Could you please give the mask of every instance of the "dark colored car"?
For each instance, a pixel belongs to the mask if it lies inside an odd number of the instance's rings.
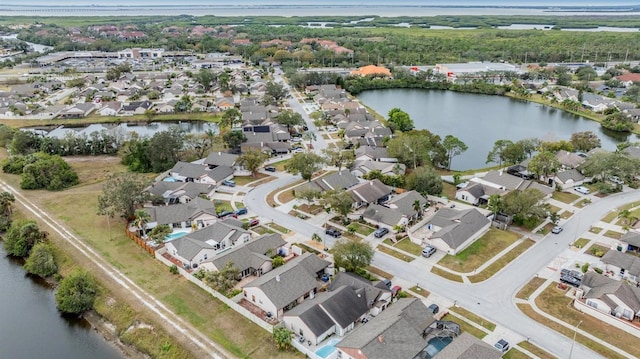
[[[436,304],[431,304],[428,308],[430,312],[434,315],[438,313],[439,311],[439,306]]]
[[[225,211],[218,214],[218,218],[223,219],[229,217],[237,218],[237,214],[233,212],[229,211]]]
[[[571,285],[575,287],[577,287],[579,286],[581,281],[574,277],[565,275],[561,275],[560,280],[563,283]]]
[[[388,288],[390,289],[392,286],[392,282],[390,280],[386,279],[385,279],[381,281],[383,282],[383,284]]]
[[[264,168],[266,172],[267,171],[272,172],[276,172],[276,168],[272,166],[268,166]]]
[[[247,208],[241,208],[235,211],[236,216],[237,215],[243,215],[248,213],[248,212]]]
[[[562,269],[561,272],[561,276],[569,276],[581,281],[583,278],[584,274],[580,272],[579,271],[566,269]]]
[[[389,233],[389,230],[386,228],[383,227],[378,229],[374,232],[374,236],[377,238],[381,238],[385,235]]]
[[[502,339],[500,339],[496,344],[495,342],[494,347],[499,350],[503,353],[507,352],[510,349],[509,344],[506,340]]]
[[[252,227],[257,225],[261,222],[258,221],[260,220],[256,218],[251,220],[250,219],[249,226],[250,227]]]
[[[340,231],[334,228],[327,228],[325,231],[326,234],[332,236],[332,237],[337,238],[341,236],[342,234]]]

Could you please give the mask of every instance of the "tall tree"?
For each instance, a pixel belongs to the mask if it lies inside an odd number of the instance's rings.
[[[424,195],[439,195],[442,191],[443,186],[442,184],[442,180],[437,171],[431,166],[422,166],[424,167],[419,167],[411,172],[406,178],[406,183],[405,187],[410,190],[415,190]]]
[[[30,273],[45,278],[50,276],[56,273],[58,269],[54,256],[53,251],[48,243],[40,242],[33,247],[31,252],[23,267]]]
[[[225,133],[222,137],[226,147],[236,152],[240,150],[241,144],[247,141],[245,134],[241,131],[237,131],[229,131]]]
[[[397,131],[405,132],[413,129],[414,125],[413,121],[407,113],[403,111],[399,108],[392,108],[388,113],[388,124],[392,131],[396,132]]]
[[[348,221],[347,217],[353,209],[353,200],[350,195],[343,190],[338,191],[333,190],[327,191],[322,195],[322,203],[325,208],[330,208],[330,210],[342,216],[344,223]]]
[[[291,132],[291,127],[294,126],[304,125],[304,120],[300,114],[291,110],[285,110],[280,113],[275,119],[278,123],[282,125],[287,127],[288,131]]]
[[[295,175],[300,174],[303,179],[309,181],[311,180],[313,174],[321,168],[324,163],[324,159],[318,155],[311,152],[301,153],[294,154],[290,160],[285,166],[285,170],[290,173]]]
[[[468,146],[462,141],[456,137],[451,135],[446,135],[442,143],[442,144],[446,151],[447,155],[447,169],[450,169],[453,157],[460,155],[468,149]]]
[[[341,171],[343,165],[348,168],[355,158],[355,154],[354,154],[353,150],[344,150],[333,148],[327,148],[322,150],[328,164],[338,167],[338,171]]]
[[[514,145],[512,141],[503,139],[498,139],[500,140],[495,141],[494,145],[491,151],[488,153],[486,163],[498,163],[501,168],[502,164],[505,160],[505,154],[507,149],[510,145]]]
[[[155,133],[149,142],[147,155],[150,163],[152,172],[163,172],[173,167],[179,159],[179,151],[184,147],[185,136],[184,132],[178,126],[174,126],[167,130]]]
[[[229,294],[229,293],[234,287],[240,278],[240,270],[236,267],[232,261],[228,261],[221,270],[217,271],[207,271],[205,275],[204,280],[207,284],[217,291],[225,295]]]
[[[533,173],[539,178],[542,176],[548,178],[550,174],[555,173],[559,169],[561,165],[559,161],[556,156],[552,153],[548,151],[542,151],[533,157],[529,162],[527,166],[528,170]]]
[[[585,131],[583,132],[577,132],[572,134],[570,140],[575,150],[580,151],[587,152],[594,148],[601,147],[601,142],[597,135],[591,131]]]
[[[265,94],[271,96],[276,102],[280,102],[282,100],[287,96],[288,92],[281,83],[273,82],[269,81],[271,82],[267,82],[266,87]]]
[[[371,244],[358,237],[351,239],[352,238],[337,240],[333,247],[333,253],[335,265],[338,268],[343,268],[348,272],[357,272],[366,269],[370,264],[375,252]]]
[[[265,153],[255,149],[245,151],[237,160],[237,163],[244,166],[250,173],[254,178],[258,170],[264,163],[268,158],[269,156]]]
[[[148,193],[143,190],[149,186],[150,182],[145,176],[131,173],[123,172],[110,175],[103,186],[102,192],[98,198],[98,214],[111,216],[118,215],[127,218],[133,218],[137,206],[145,202],[150,197]]]
[[[224,112],[218,125],[222,128],[233,128],[237,124],[242,124],[242,113],[238,109],[234,108],[230,108]]]
[[[408,167],[415,168],[428,164],[445,167],[447,160],[446,150],[442,145],[440,137],[426,130],[414,130],[405,132],[391,138],[387,143],[387,148],[390,156],[398,158],[399,162],[404,164]]]
[[[36,222],[31,220],[14,222],[11,226],[4,237],[4,248],[8,255],[19,257],[28,257],[33,247],[37,244],[46,241],[48,234],[40,230]]]

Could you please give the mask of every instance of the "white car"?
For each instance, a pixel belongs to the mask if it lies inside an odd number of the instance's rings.
[[[339,130],[335,127],[329,127],[328,129],[327,127],[327,132],[336,132]]]
[[[590,193],[590,190],[587,188],[583,186],[577,186],[579,187],[575,187],[574,190],[579,193],[586,195]]]
[[[295,154],[296,153],[303,153],[304,151],[304,149],[302,148],[296,148],[291,151],[291,152]]]

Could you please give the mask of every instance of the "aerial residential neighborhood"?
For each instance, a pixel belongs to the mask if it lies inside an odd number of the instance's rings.
[[[0,155],[2,159],[0,221],[5,256],[21,258],[30,278],[43,278],[55,287],[55,314],[84,318],[127,357],[173,358],[234,357],[338,359],[391,358],[427,359],[568,358],[640,358],[635,342],[640,335],[640,148],[633,135],[640,133],[640,64],[636,48],[620,50],[622,31],[605,40],[593,31],[602,48],[558,42],[577,37],[560,24],[513,30],[487,19],[455,18],[456,26],[397,21],[395,17],[342,17],[320,22],[277,16],[273,18],[176,15],[129,22],[112,17],[88,22],[0,22]],[[495,47],[495,38],[510,43],[525,33],[528,50]],[[574,17],[562,20],[576,26],[589,26]]]

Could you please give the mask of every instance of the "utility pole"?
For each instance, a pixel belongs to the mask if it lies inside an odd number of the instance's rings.
[[[569,359],[573,358],[572,357],[572,354],[574,347],[576,339],[578,327],[581,325],[582,321],[581,319],[580,322],[574,328],[574,334],[572,343],[569,355]]]

